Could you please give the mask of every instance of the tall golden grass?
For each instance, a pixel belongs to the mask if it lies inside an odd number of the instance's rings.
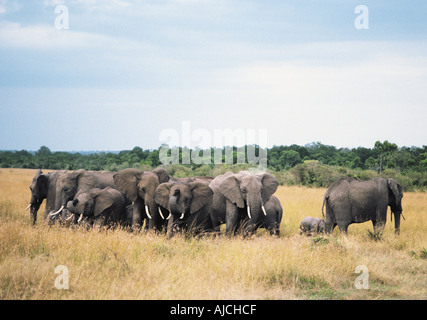
[[[280,239],[272,237],[263,230],[250,239],[221,237],[188,238],[180,236],[169,239],[162,235],[130,233],[124,230],[85,230],[43,225],[40,218],[36,227],[31,226],[28,212],[24,211],[30,198],[29,185],[36,170],[14,169],[0,169],[0,299],[397,299],[427,299],[427,244],[426,240],[427,222],[427,193],[405,193],[403,204],[406,220],[402,222],[400,236],[395,236],[392,224],[388,221],[382,238],[376,241],[367,232],[373,228],[370,222],[349,226],[349,236],[343,237],[337,229],[329,236],[308,237],[298,235],[299,223],[304,216],[321,216],[321,206],[325,189],[295,187],[280,187],[276,193],[284,208]],[[356,289],[354,283],[357,276],[354,269],[359,265],[365,265],[369,271],[369,289]],[[55,268],[59,265],[65,265],[69,271],[69,289],[56,289],[55,284],[56,275]]]

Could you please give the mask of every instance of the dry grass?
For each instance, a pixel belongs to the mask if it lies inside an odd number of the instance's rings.
[[[427,193],[406,193],[403,202],[406,220],[402,222],[400,236],[396,237],[392,226],[389,220],[382,238],[378,241],[373,241],[366,231],[373,229],[370,223],[349,226],[349,237],[342,237],[336,229],[330,237],[305,237],[298,234],[299,223],[304,216],[321,216],[321,208],[324,190],[298,187],[280,187],[276,194],[283,204],[284,212],[280,238],[272,238],[263,231],[251,239],[221,237],[217,238],[206,237],[201,239],[178,237],[169,240],[160,235],[146,234],[133,234],[123,230],[109,231],[88,231],[46,226],[39,222],[35,228],[30,225],[29,213],[24,211],[30,197],[28,186],[36,170],[10,169],[0,169],[0,299],[396,299],[427,299],[427,243],[425,234],[427,230]],[[369,270],[369,290],[357,290],[353,283],[358,275],[354,271],[357,265],[366,265]],[[57,290],[54,285],[57,275],[54,271],[57,265],[66,265],[69,271],[69,290]]]

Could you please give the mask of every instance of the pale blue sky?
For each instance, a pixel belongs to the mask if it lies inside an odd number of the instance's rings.
[[[213,135],[215,129],[267,130],[268,146],[297,144],[302,145],[315,141],[340,147],[373,147],[375,140],[388,140],[403,146],[427,144],[427,1],[303,1],[164,0],[155,1],[97,0],[70,0],[20,1],[0,0],[0,149],[36,150],[43,144],[54,150],[123,150],[139,146],[143,148],[157,148],[162,142],[159,138],[162,130],[175,129],[180,135],[183,121],[190,121],[192,132],[200,128]],[[357,30],[354,25],[356,5],[365,4],[369,10],[369,30]],[[59,30],[55,26],[55,7],[63,3],[69,10],[69,30]]]

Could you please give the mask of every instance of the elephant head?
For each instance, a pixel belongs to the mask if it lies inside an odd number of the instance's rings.
[[[48,174],[43,174],[40,168],[36,173],[35,177],[33,178],[29,188],[30,188],[31,192],[30,204],[27,206],[26,210],[30,209],[30,217],[33,225],[37,224],[36,223],[37,217],[37,213],[43,200],[47,198],[49,183]]]
[[[142,214],[141,210],[143,210],[149,219],[149,224],[150,228],[157,227],[163,221],[164,216],[159,209],[157,204],[154,200],[155,189],[162,183],[169,181],[169,176],[164,168],[158,168],[152,171],[141,171],[136,169],[128,168],[129,169],[124,169],[114,174],[114,184],[122,193],[134,203],[134,215],[133,224],[141,226],[142,224]]]
[[[91,219],[92,218],[96,218],[103,214],[106,220],[112,214],[119,209],[124,210],[124,198],[117,189],[107,188],[103,189],[95,188],[87,192],[80,193],[77,197],[67,203],[67,209],[78,219],[77,221],[79,224],[84,217]]]
[[[387,180],[389,191],[389,205],[391,209],[395,216],[395,231],[398,235],[400,231],[400,214],[404,218],[402,211],[403,211],[401,201],[403,197],[402,187],[392,178],[391,178]]]
[[[192,215],[196,215],[204,206],[212,201],[213,190],[208,186],[209,181],[195,181],[191,179],[184,181],[174,181],[160,184],[156,190],[154,198],[159,205],[169,210],[169,214],[167,218],[168,222],[168,234],[171,236],[175,229],[179,229]]]
[[[268,202],[271,196],[277,190],[278,182],[273,175],[265,172],[253,175],[246,171],[242,171],[236,174],[229,175],[220,185],[219,189],[224,196],[232,203],[241,209],[246,209],[247,215],[249,219],[248,227],[254,228],[261,220],[260,212],[262,211],[265,216],[266,214],[264,204]]]
[[[72,172],[62,172],[58,173],[56,184],[55,207],[57,211],[49,213],[49,216],[52,218],[56,216],[62,212],[64,208],[67,208],[68,201],[73,200],[75,196],[82,192],[85,192],[95,188],[99,187],[99,183],[93,174],[88,172],[84,169],[80,169]]]

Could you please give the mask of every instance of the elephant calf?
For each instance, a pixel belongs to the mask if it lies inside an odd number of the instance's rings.
[[[121,192],[110,187],[102,189],[94,188],[87,192],[79,194],[75,199],[68,202],[67,204],[67,208],[74,216],[75,222],[81,223],[84,217],[90,224],[93,224],[99,226],[103,226],[111,224],[119,224],[126,225],[127,221],[127,213],[125,200]]]
[[[301,222],[299,232],[300,230],[300,234],[304,233],[308,235],[312,235],[314,233],[324,233],[325,231],[325,222],[324,220],[320,218],[316,218],[308,216],[304,218]]]
[[[265,210],[266,212],[264,216],[262,216],[262,222],[259,228],[264,228],[268,230],[271,235],[280,236],[280,224],[282,219],[283,213],[283,208],[279,200],[276,196],[272,195],[270,198],[270,200],[265,203]]]

